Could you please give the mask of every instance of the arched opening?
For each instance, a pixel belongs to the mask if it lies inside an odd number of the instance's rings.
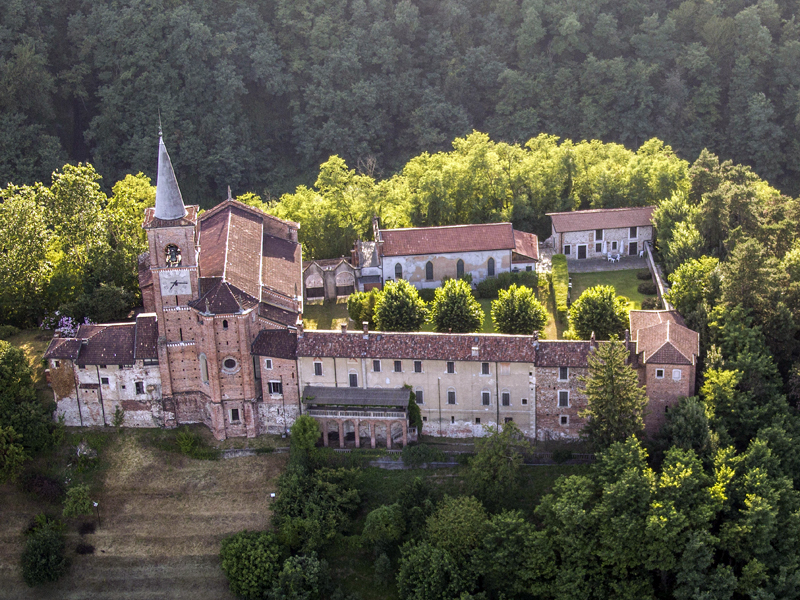
[[[222,323],[223,330],[227,330],[229,326],[227,320],[223,320]]]
[[[165,264],[169,267],[173,267],[180,266],[182,262],[182,258],[180,250],[176,244],[170,244],[165,247]]]
[[[199,358],[200,366],[201,381],[205,384],[209,384],[208,367],[207,362],[207,358],[205,354],[200,354]]]
[[[431,261],[427,261],[425,269],[426,275],[426,280],[431,282],[434,278],[433,271],[433,265]]]
[[[320,274],[311,272],[305,279],[305,290],[307,298],[322,298],[324,295],[324,285],[322,277]]]
[[[337,274],[335,278],[336,290],[336,296],[348,296],[355,291],[355,281],[352,273],[345,271]]]
[[[495,261],[491,256],[488,260],[488,276],[492,278],[495,274]]]
[[[464,262],[461,258],[457,261],[456,278],[460,279],[464,277]]]
[[[403,275],[402,269],[402,265],[400,263],[396,263],[395,268],[395,279],[398,280],[402,279]]]

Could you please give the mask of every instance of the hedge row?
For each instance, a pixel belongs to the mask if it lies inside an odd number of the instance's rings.
[[[557,254],[552,257],[552,282],[556,307],[557,318],[563,323],[566,323],[568,310],[567,302],[568,296],[569,277],[566,256],[563,254]]]
[[[493,299],[498,297],[499,290],[506,290],[513,284],[527,287],[535,291],[538,286],[538,274],[534,271],[521,271],[517,272],[505,272],[501,273],[496,277],[487,278],[476,285],[476,297],[480,298]]]

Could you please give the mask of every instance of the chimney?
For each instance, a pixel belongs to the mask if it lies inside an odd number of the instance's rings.
[[[367,321],[363,321],[362,324],[362,328],[363,334],[365,339],[368,338],[369,329],[368,326],[369,325]]]
[[[597,344],[594,331],[592,331],[590,338],[590,346],[593,348],[597,346]]]
[[[347,323],[343,323],[341,326],[341,332],[342,334],[346,334],[347,332]]]
[[[304,328],[302,320],[297,323],[297,334],[298,338],[302,338],[304,334]]]

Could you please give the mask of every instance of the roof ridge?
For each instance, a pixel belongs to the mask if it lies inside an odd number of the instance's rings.
[[[617,212],[635,210],[653,209],[658,208],[654,205],[646,205],[648,206],[630,207],[614,207],[610,208],[588,209],[547,213],[546,216],[581,214],[601,212]]]
[[[380,233],[399,231],[413,231],[452,228],[460,228],[482,226],[511,225],[513,230],[513,223],[506,221],[501,222],[491,223],[473,223],[467,224],[445,225],[437,226],[415,227],[380,229]]]

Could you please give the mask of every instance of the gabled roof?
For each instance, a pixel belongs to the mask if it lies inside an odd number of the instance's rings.
[[[493,223],[491,224],[480,224],[419,228],[392,229],[380,230],[382,243],[382,256],[398,256],[500,250],[513,250],[516,246],[512,223]]]
[[[699,334],[684,326],[683,321],[679,314],[673,311],[631,311],[630,316],[632,341],[636,342],[636,352],[642,356],[642,361],[646,364],[694,364],[699,353]]]
[[[53,338],[50,343],[44,355],[44,359],[65,359],[76,360],[79,354],[81,346],[81,340],[73,338]]]
[[[122,364],[131,365],[137,360],[158,358],[157,347],[158,331],[155,313],[144,313],[137,316],[136,322],[95,325],[80,325],[75,338],[53,338],[44,356],[48,359],[71,359],[81,366],[105,364],[109,365]]]
[[[199,298],[189,303],[190,306],[205,314],[238,314],[250,309],[259,304],[258,301],[249,294],[227,282],[218,280],[208,291]]]
[[[546,213],[551,217],[554,230],[559,233],[600,229],[624,228],[638,226],[647,226],[652,224],[652,216],[655,206],[644,207],[599,209],[553,213]]]
[[[164,220],[155,216],[155,207],[149,207],[145,209],[145,213],[143,227],[146,228],[171,227],[186,226],[193,226],[196,224],[199,207],[198,205],[191,205],[186,207],[186,216],[173,220]]]
[[[255,355],[294,360],[296,359],[297,341],[297,336],[295,331],[284,329],[277,330],[265,329],[259,332],[251,346],[251,353]]]
[[[521,256],[512,258],[512,262],[528,262],[525,258],[535,260],[539,260],[538,243],[538,237],[534,234],[515,230],[513,231],[515,244],[514,253]]]
[[[337,387],[305,386],[303,393],[303,403],[313,405],[360,406],[393,407],[407,409],[409,400],[409,390],[402,388],[398,389]]]

